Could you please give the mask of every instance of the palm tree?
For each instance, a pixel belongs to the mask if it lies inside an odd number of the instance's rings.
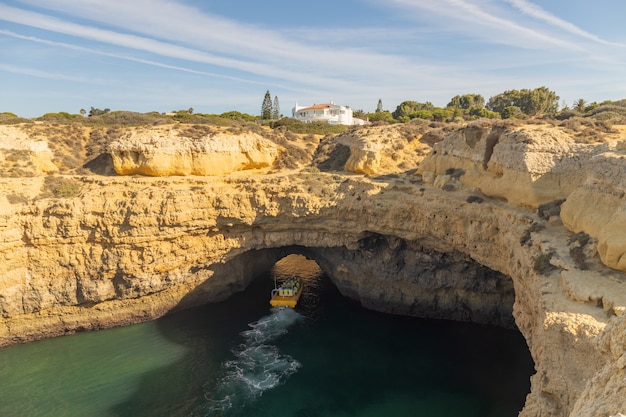
[[[581,113],[584,113],[585,111],[586,106],[587,102],[583,99],[581,98],[575,101],[574,101],[573,105],[574,109]]]

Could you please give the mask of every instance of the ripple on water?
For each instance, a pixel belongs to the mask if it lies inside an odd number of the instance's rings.
[[[235,409],[239,410],[252,402],[264,392],[281,384],[301,367],[300,363],[290,356],[282,353],[272,342],[287,332],[287,328],[303,317],[292,309],[282,309],[274,308],[269,315],[249,324],[250,329],[242,332],[241,336],[245,339],[243,343],[233,350],[234,359],[224,362],[223,376],[218,378],[216,387],[213,394],[206,394],[211,405],[208,412],[224,412]]]

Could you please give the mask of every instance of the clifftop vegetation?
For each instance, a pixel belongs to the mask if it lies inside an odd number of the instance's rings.
[[[576,137],[590,134],[597,139],[604,133],[610,133],[613,125],[626,125],[626,99],[589,103],[581,98],[570,104],[564,103],[559,104],[559,95],[543,86],[533,89],[508,90],[487,99],[476,93],[453,96],[445,107],[437,107],[428,101],[422,102],[407,100],[397,105],[394,111],[384,110],[380,98],[375,112],[367,113],[362,110],[355,110],[354,115],[375,124],[407,123],[412,121],[423,122],[457,123],[483,119],[499,120],[504,119],[557,124],[567,129]],[[0,124],[33,124],[41,122],[63,125],[81,125],[88,127],[156,126],[175,123],[220,126],[239,132],[247,131],[268,132],[264,127],[283,132],[291,132],[297,134],[315,134],[319,135],[338,134],[351,128],[347,126],[319,123],[306,124],[287,117],[279,118],[265,118],[235,111],[231,111],[220,114],[204,114],[194,113],[192,108],[165,113],[154,112],[142,113],[127,111],[113,111],[91,107],[88,113],[82,108],[79,115],[65,112],[47,113],[35,119],[26,119],[9,112],[0,113]]]

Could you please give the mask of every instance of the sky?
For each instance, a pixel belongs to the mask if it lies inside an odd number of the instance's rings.
[[[10,111],[23,117],[37,117],[49,112],[79,113],[80,109],[95,108],[144,112],[162,112],[193,108],[196,113],[221,113],[233,110],[258,116],[266,90],[279,100],[281,113],[290,117],[293,104],[306,105],[332,102],[368,112],[374,111],[380,98],[384,109],[392,111],[404,100],[427,101],[443,108],[455,95],[480,94],[486,99],[508,90],[546,86],[560,96],[562,104],[570,105],[580,97],[588,102],[626,99],[626,32],[622,23],[626,12],[625,0],[383,0],[318,0],[314,2],[211,0],[0,0],[0,112]]]

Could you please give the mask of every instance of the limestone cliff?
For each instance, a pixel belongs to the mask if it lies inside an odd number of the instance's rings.
[[[115,170],[120,175],[137,174],[155,176],[188,175],[221,175],[241,170],[271,167],[280,152],[279,146],[258,134],[249,132],[239,135],[234,135],[226,132],[201,134],[192,138],[182,134],[179,130],[172,128],[167,129],[160,128],[146,128],[129,131],[121,138],[112,143],[109,147]]]
[[[73,197],[38,199],[33,191],[42,185],[38,177],[2,181],[17,197],[0,201],[0,345],[148,320],[174,310],[223,299],[245,288],[258,272],[290,253],[300,253],[317,261],[341,292],[370,308],[400,314],[482,322],[518,327],[525,337],[537,369],[522,416],[562,416],[611,415],[626,410],[624,387],[626,316],[626,278],[622,272],[605,266],[604,242],[617,236],[593,232],[576,214],[575,194],[585,190],[611,213],[618,212],[623,194],[609,193],[614,200],[600,196],[621,188],[608,174],[599,182],[600,165],[617,166],[606,154],[621,152],[618,145],[579,145],[554,128],[530,126],[526,129],[478,128],[470,126],[447,135],[420,164],[424,179],[405,169],[411,165],[406,155],[413,155],[415,167],[420,161],[419,135],[393,140],[365,135],[341,140],[357,154],[373,140],[381,161],[377,174],[361,175],[313,170],[249,174],[237,171],[221,176],[158,177],[81,175],[71,177],[81,188]],[[121,140],[115,152],[152,155],[157,147],[139,147]],[[183,155],[191,145],[173,136],[160,147],[173,150],[169,155]],[[538,204],[563,197],[563,226],[559,212],[536,211]],[[181,157],[162,158],[163,165],[178,167]],[[613,228],[623,228],[617,215]],[[226,156],[226,165],[233,167],[233,158]],[[399,156],[390,164],[393,151]]]
[[[597,150],[598,146],[576,143],[560,129],[543,125],[535,125],[511,128],[495,126],[487,128],[468,126],[450,134],[442,141],[434,144],[432,154],[423,161],[421,171],[427,179],[454,173],[461,176],[461,182],[466,186],[478,188],[487,195],[504,199],[515,205],[535,207],[548,201],[566,197],[584,181],[586,163]]]
[[[626,147],[623,141],[603,148],[603,152],[596,154],[589,160],[585,170],[586,175],[585,180],[567,198],[562,207],[562,218],[565,225],[571,230],[577,232],[583,231],[598,239],[598,253],[604,264],[622,271],[626,271],[626,240],[624,236],[624,227],[626,223]]]

